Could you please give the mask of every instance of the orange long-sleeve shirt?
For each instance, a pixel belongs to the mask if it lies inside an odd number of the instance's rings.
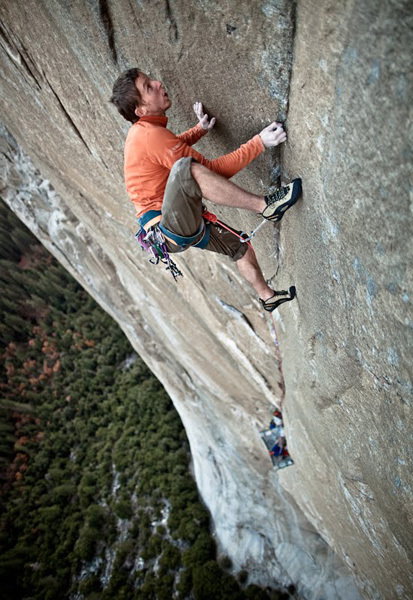
[[[190,147],[208,132],[200,124],[179,135],[174,134],[166,128],[168,118],[160,116],[141,117],[129,130],[125,144],[125,152],[124,171],[127,194],[135,205],[138,218],[148,210],[161,210],[165,188],[170,171],[174,163],[181,158],[191,156],[213,171],[229,178],[236,174],[258,156],[264,149],[261,137],[257,135],[233,152],[211,161]]]

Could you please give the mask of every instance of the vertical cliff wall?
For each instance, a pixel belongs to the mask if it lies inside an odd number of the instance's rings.
[[[343,2],[231,2],[63,2],[46,0],[3,4],[1,8],[2,120],[2,196],[40,239],[119,323],[132,343],[165,386],[181,416],[190,441],[198,487],[213,516],[219,542],[238,567],[247,566],[258,583],[296,583],[303,598],[358,598],[357,588],[367,598],[409,597],[408,466],[408,409],[412,393],[409,370],[412,320],[408,283],[411,260],[411,219],[408,195],[408,54],[411,16],[407,2]],[[275,228],[267,224],[255,246],[267,277],[281,287],[295,283],[299,299],[279,310],[276,321],[283,354],[286,426],[295,465],[275,476],[259,436],[281,396],[277,361],[266,317],[230,262],[193,249],[178,258],[186,277],[177,286],[166,272],[149,265],[134,244],[135,215],[126,198],[122,178],[122,146],[128,127],[107,102],[115,76],[132,65],[162,78],[174,103],[169,115],[171,128],[177,132],[193,124],[191,105],[201,99],[220,125],[198,145],[202,153],[213,158],[241,144],[275,118],[287,119],[289,142],[281,156],[268,151],[235,180],[257,192],[275,181],[283,164],[283,177],[303,176],[304,200]],[[215,211],[242,229],[251,228],[258,220],[245,212],[220,209]]]
[[[411,505],[411,420],[413,339],[412,332],[412,264],[411,127],[411,61],[407,48],[412,48],[412,6],[405,2],[347,2],[339,7],[325,2],[322,20],[313,2],[303,3],[298,13],[289,119],[290,136],[284,164],[286,172],[301,173],[306,183],[304,201],[282,226],[286,247],[283,270],[294,278],[302,294],[292,310],[282,312],[285,331],[284,352],[288,423],[295,456],[300,456],[295,474],[287,469],[280,478],[283,486],[293,495],[325,539],[338,549],[359,579],[361,571],[366,577],[361,588],[368,597],[408,598],[412,593],[407,575],[412,555]],[[406,580],[401,573],[406,564]],[[372,554],[378,563],[372,567]]]

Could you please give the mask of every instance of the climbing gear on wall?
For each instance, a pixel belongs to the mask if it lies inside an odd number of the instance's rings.
[[[262,300],[260,297],[260,301],[265,311],[271,312],[278,308],[282,303],[290,301],[294,299],[296,295],[296,290],[295,286],[291,286],[288,292],[283,290],[279,291],[274,291],[274,295],[266,300]]]
[[[273,417],[270,423],[269,430],[261,431],[260,434],[269,452],[273,465],[278,470],[293,465],[294,463],[288,451],[282,416],[281,412],[278,409],[273,412]]]
[[[166,265],[166,270],[169,270],[176,282],[178,276],[183,276],[183,275],[174,262],[170,257],[167,250],[164,236],[158,225],[154,225],[147,230],[147,233],[143,227],[134,235],[140,245],[142,250],[148,252],[151,256],[148,261],[152,264],[157,264],[161,262]]]
[[[272,193],[265,196],[265,199],[267,206],[262,213],[262,216],[269,221],[276,222],[280,221],[286,211],[297,202],[301,195],[302,191],[301,178],[295,179],[289,184],[279,189]]]

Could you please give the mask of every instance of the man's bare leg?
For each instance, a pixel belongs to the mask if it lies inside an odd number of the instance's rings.
[[[220,175],[217,174],[200,164],[192,161],[191,166],[191,171],[194,178],[200,188],[204,198],[217,204],[222,205],[250,210],[260,214],[266,207],[264,196],[258,196],[244,190]]]
[[[243,257],[236,262],[239,271],[241,275],[255,290],[260,298],[264,300],[271,298],[274,294],[274,291],[266,283],[261,270],[258,264],[254,251],[249,247]]]
[[[198,163],[192,162],[191,167],[191,171],[194,178],[201,190],[203,197],[217,204],[245,209],[257,212],[262,212],[265,208],[266,204],[263,196],[258,196],[248,192],[239,187],[225,178],[211,171]],[[241,275],[254,289],[261,299],[266,300],[272,297],[274,292],[266,283],[263,275],[256,258],[255,252],[249,247],[247,251],[242,258],[238,260],[236,264]]]
[[[262,212],[266,206],[264,196],[258,196],[248,192],[237,186],[223,177],[211,171],[202,165],[192,162],[191,167],[191,171],[200,188],[203,197],[217,204],[245,209],[257,212]],[[237,261],[237,266],[241,275],[254,289],[260,298],[265,301],[275,298],[275,307],[264,305],[265,310],[274,310],[281,303],[293,299],[295,295],[295,290],[293,296],[290,288],[289,297],[277,298],[281,293],[276,292],[266,284],[265,280],[256,258],[255,253],[250,246],[242,258]]]

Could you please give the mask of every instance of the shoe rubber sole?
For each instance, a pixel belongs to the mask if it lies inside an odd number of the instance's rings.
[[[268,312],[272,312],[277,309],[280,305],[286,302],[288,302],[292,300],[296,297],[296,290],[295,286],[290,286],[289,291],[290,297],[286,298],[280,298],[272,303],[271,304],[271,305],[267,307],[263,303],[263,308]]]

